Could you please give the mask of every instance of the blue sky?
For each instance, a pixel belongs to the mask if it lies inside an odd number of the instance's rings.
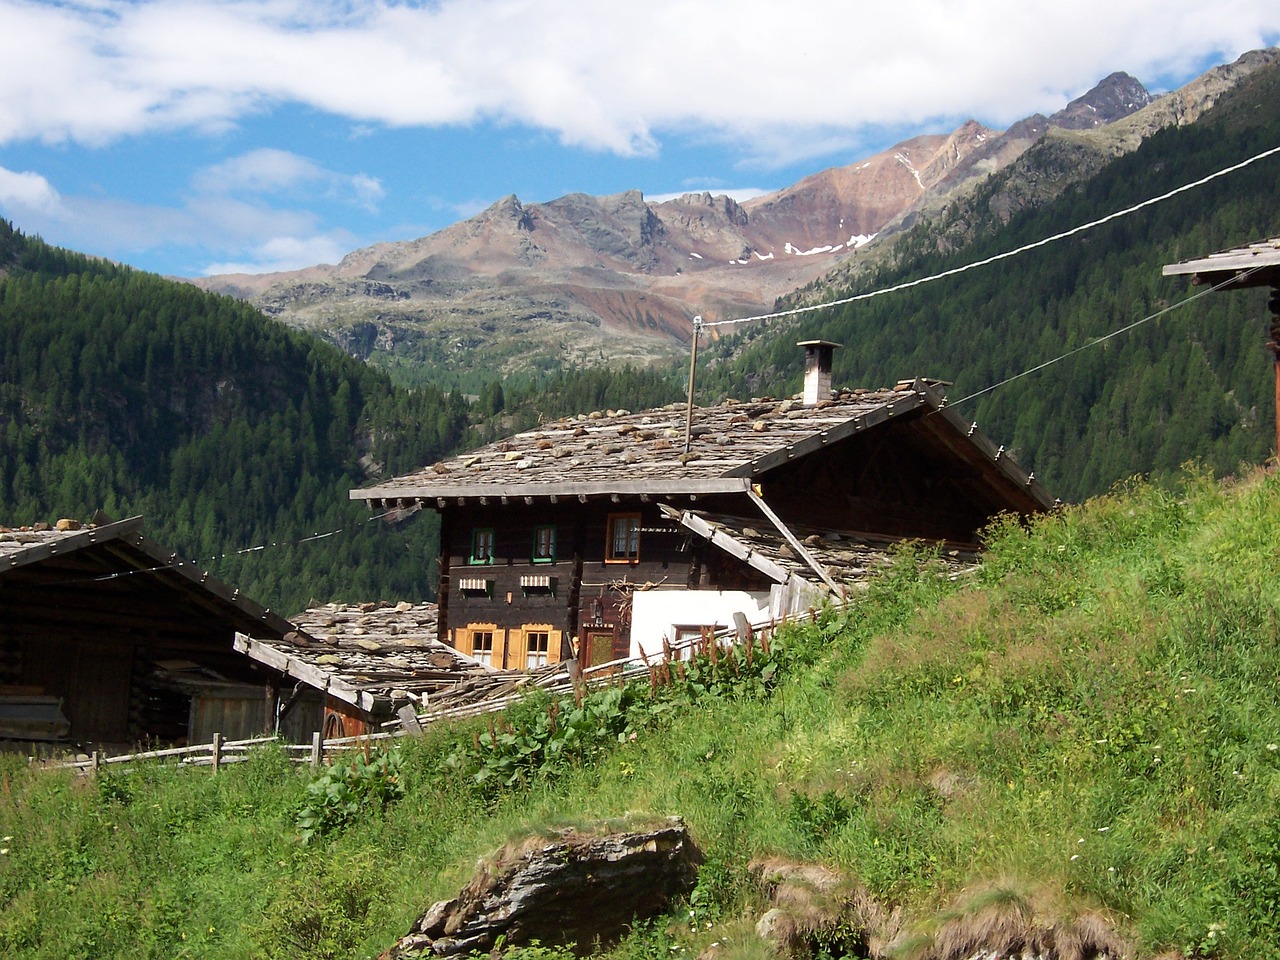
[[[1211,66],[1280,40],[1280,5],[1273,0],[1054,0],[791,0],[644,0],[448,0],[426,3],[379,0],[64,0],[0,0],[0,215],[56,244],[177,276],[281,270],[328,262],[369,243],[425,236],[513,192],[525,201],[545,201],[569,192],[604,194],[639,188],[650,198],[703,189],[746,197],[785,186],[824,167],[849,163],[917,133],[948,131],[970,116],[997,129],[1033,112],[1051,113],[1116,69],[1130,72],[1156,94],[1177,86]]]

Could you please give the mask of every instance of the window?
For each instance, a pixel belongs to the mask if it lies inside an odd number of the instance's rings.
[[[640,514],[611,514],[608,519],[606,551],[606,562],[633,562],[638,560],[640,529]]]
[[[548,663],[550,631],[529,631],[525,632],[526,642],[526,668],[530,669],[546,665]]]
[[[470,623],[465,627],[452,630],[454,648],[461,652],[485,664],[497,668],[504,668],[506,656],[506,632],[500,629],[494,623]]]
[[[472,656],[477,660],[486,665],[492,665],[494,635],[492,630],[472,630],[471,634],[472,646]]]
[[[554,562],[556,554],[556,527],[549,525],[535,527],[532,561],[536,563]]]
[[[469,560],[470,564],[492,564],[494,560],[494,531],[490,528],[478,528],[473,530],[471,554]]]
[[[520,631],[511,631],[509,637],[509,647],[506,667],[512,669],[534,669],[560,661],[563,633],[548,623],[531,623],[524,625]]]

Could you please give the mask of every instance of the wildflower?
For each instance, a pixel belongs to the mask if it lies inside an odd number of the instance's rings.
[[[1076,854],[1070,857],[1071,862],[1079,859],[1079,854]]]
[[[1280,745],[1276,743],[1268,743],[1265,748],[1270,752],[1274,752],[1280,749]]]
[[[5,847],[6,848],[0,848],[0,855],[7,855],[9,852],[9,848]]]

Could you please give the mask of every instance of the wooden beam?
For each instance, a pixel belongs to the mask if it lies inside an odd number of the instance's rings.
[[[499,490],[511,497],[521,496],[535,498],[591,496],[606,496],[615,493],[624,496],[647,494],[653,496],[699,494],[741,493],[749,482],[745,477],[723,476],[724,477],[612,481],[579,481],[565,480],[542,482],[522,482],[506,484],[484,484],[453,481],[427,484],[403,490],[388,488],[348,491],[351,500],[370,500],[389,495],[457,499],[479,496],[487,488],[495,493]]]
[[[792,548],[829,588],[835,596],[841,595],[840,587],[833,579],[825,568],[815,559],[777,515],[753,489],[747,489],[748,496],[784,537]]]

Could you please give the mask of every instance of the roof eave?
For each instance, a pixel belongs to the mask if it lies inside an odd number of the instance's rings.
[[[349,491],[349,499],[364,500],[372,504],[414,501],[430,507],[438,506],[437,501],[463,501],[482,498],[508,500],[517,498],[548,499],[562,497],[596,497],[613,495],[688,496],[742,493],[750,487],[749,479],[730,476],[698,479],[565,482],[532,482],[507,484],[458,482],[434,484],[373,487]]]
[[[1034,501],[1043,510],[1051,509],[1060,503],[1035,477],[1034,472],[1028,471],[1005,453],[1004,447],[995,443],[979,430],[976,423],[968,421],[953,409],[947,406],[945,396],[918,379],[913,388],[922,394],[927,405],[932,408],[933,414],[943,417],[956,432],[964,436],[984,457],[992,462],[1002,476]]]

